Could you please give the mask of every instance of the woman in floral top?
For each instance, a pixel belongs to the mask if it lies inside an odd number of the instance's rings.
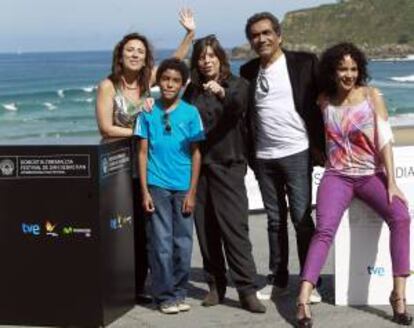
[[[342,43],[328,49],[322,56],[320,64],[320,72],[322,91],[319,102],[324,118],[327,156],[326,169],[318,190],[316,214],[317,224],[315,234],[311,242],[304,268],[301,275],[302,281],[298,298],[297,321],[299,327],[312,327],[312,322],[308,301],[312,290],[316,283],[344,212],[349,206],[354,197],[359,198],[383,217],[390,230],[390,249],[392,264],[394,286],[390,296],[390,303],[394,311],[393,322],[404,325],[411,325],[412,317],[406,312],[405,295],[406,278],[410,275],[409,261],[410,243],[410,218],[405,197],[396,184],[394,173],[392,146],[392,134],[385,104],[380,91],[367,85],[367,62],[363,53],[351,43]]]

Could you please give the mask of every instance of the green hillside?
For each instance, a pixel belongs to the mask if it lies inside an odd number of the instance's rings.
[[[300,49],[320,52],[328,46],[341,41],[351,41],[363,48],[371,57],[387,57],[396,56],[400,57],[414,52],[414,0],[342,0],[334,4],[324,5],[314,8],[287,13],[282,23],[284,46],[291,49]]]

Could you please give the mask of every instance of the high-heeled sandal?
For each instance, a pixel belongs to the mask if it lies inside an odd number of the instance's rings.
[[[303,308],[304,316],[301,318],[296,318],[296,327],[299,328],[311,328],[313,324],[312,317],[310,317],[306,316],[306,314],[305,307],[308,306],[309,308],[309,313],[310,311],[310,303],[303,303],[299,302],[296,304],[297,310],[298,312],[299,310],[299,308]]]
[[[391,292],[391,294],[389,298],[389,301],[393,311],[393,316],[392,321],[400,325],[404,325],[408,326],[412,324],[413,320],[412,316],[408,313],[407,312],[406,300],[407,299],[398,297],[394,292]],[[403,302],[404,306],[404,312],[399,312],[397,311],[399,302]]]

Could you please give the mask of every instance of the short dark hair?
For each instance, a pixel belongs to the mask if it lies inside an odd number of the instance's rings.
[[[189,76],[189,70],[187,66],[184,62],[177,58],[170,58],[163,60],[157,70],[156,75],[156,81],[158,85],[162,74],[167,70],[169,69],[174,70],[179,72],[181,76],[183,86],[186,84]]]
[[[356,63],[358,68],[358,76],[355,84],[358,86],[366,85],[370,78],[367,69],[367,60],[365,54],[357,47],[352,43],[344,42],[335,45],[325,50],[321,56],[319,67],[319,83],[322,92],[328,96],[334,96],[337,91],[336,73],[338,66],[345,56],[349,55]]]
[[[271,23],[274,31],[279,37],[281,34],[281,26],[279,21],[272,13],[268,12],[261,12],[255,14],[248,18],[245,28],[245,33],[248,40],[252,39],[251,38],[251,34],[250,30],[252,25],[262,20],[269,20]]]
[[[191,58],[191,77],[192,83],[200,87],[202,83],[205,79],[199,71],[198,65],[198,61],[201,56],[206,52],[208,47],[211,47],[214,53],[218,57],[220,64],[220,71],[219,75],[218,82],[221,83],[229,78],[231,74],[230,64],[227,56],[226,52],[217,39],[214,35],[210,35],[203,38],[199,39],[194,42],[192,55]]]

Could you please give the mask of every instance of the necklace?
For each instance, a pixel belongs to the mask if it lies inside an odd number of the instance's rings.
[[[136,90],[140,87],[137,86],[135,87],[131,87],[125,84],[124,85],[125,89],[132,90]]]
[[[128,84],[123,76],[122,77],[123,86],[125,89],[132,90],[137,90],[139,87],[139,85],[137,85],[133,87],[132,88],[130,83],[128,86]]]

